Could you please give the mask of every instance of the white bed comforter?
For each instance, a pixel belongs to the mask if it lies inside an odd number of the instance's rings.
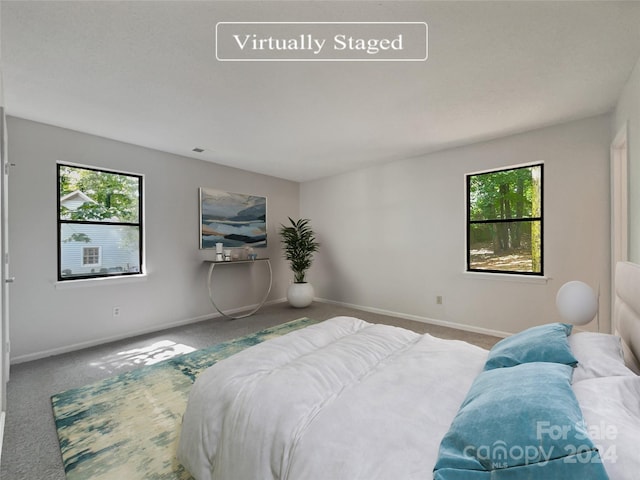
[[[482,369],[487,355],[487,350],[459,341],[444,340],[391,326],[372,324],[351,317],[338,317],[257,345],[218,363],[201,374],[193,386],[183,421],[178,458],[197,480],[328,480],[402,480],[431,478],[440,442],[449,427],[473,380]]]

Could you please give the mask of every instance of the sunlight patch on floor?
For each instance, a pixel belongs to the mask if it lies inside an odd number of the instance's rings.
[[[90,363],[91,366],[112,372],[127,367],[139,367],[152,365],[177,356],[195,351],[195,348],[169,340],[162,340],[147,346],[122,351],[102,358],[98,361]]]

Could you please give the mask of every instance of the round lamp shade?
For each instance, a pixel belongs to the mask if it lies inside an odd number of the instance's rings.
[[[584,282],[578,281],[571,281],[564,284],[557,293],[556,302],[557,307],[562,317],[569,322],[576,325],[584,325],[593,320],[598,310],[598,300],[592,288]]]

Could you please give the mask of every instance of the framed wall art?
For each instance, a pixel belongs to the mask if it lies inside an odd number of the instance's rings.
[[[200,249],[207,249],[216,248],[216,243],[222,243],[225,248],[250,247],[266,247],[267,243],[266,204],[266,197],[228,192],[210,188],[201,187],[199,191],[200,207]]]

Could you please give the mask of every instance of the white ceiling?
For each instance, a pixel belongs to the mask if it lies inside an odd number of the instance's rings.
[[[8,114],[295,181],[305,181],[386,162],[607,112],[613,107],[640,54],[640,2],[510,1],[329,2],[105,1],[3,1],[0,5],[2,67],[5,103]],[[429,26],[429,59],[423,62],[218,62],[214,55],[214,27],[219,21],[425,21]],[[206,148],[200,155],[190,151],[195,147]]]

